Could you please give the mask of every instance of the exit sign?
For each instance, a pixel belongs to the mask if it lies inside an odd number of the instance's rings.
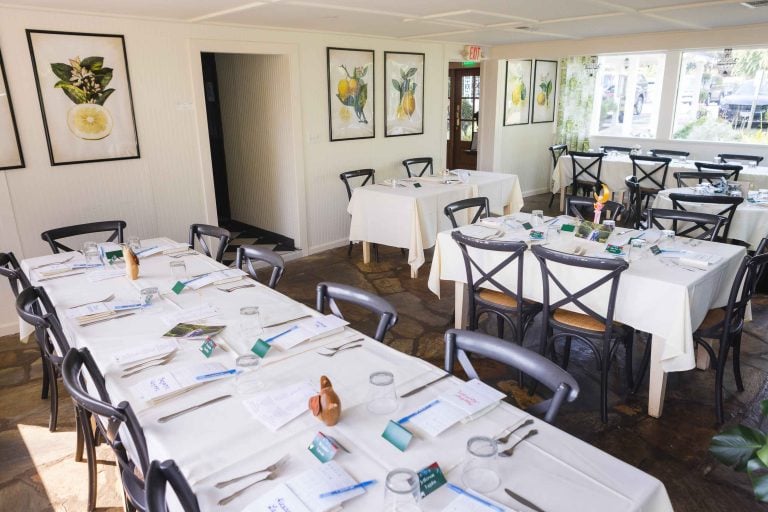
[[[464,55],[466,60],[471,61],[480,61],[481,57],[482,50],[480,46],[470,45],[464,46]]]

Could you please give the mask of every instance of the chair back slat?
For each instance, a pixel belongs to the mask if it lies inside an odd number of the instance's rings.
[[[43,287],[30,286],[19,293],[16,302],[16,310],[21,319],[35,327],[36,338],[46,356],[55,364],[60,364],[64,355],[69,351],[70,345],[62,327],[53,304]]]
[[[721,178],[728,179],[729,175],[728,173],[715,172],[683,171],[675,172],[673,175],[677,182],[677,187],[680,188],[690,186],[689,183],[694,181],[700,184],[704,183],[705,181],[710,184],[714,184],[720,181]]]
[[[613,151],[629,155],[633,150],[633,148],[621,146],[602,146],[603,153],[607,154]]]
[[[61,227],[48,230],[41,233],[41,238],[48,243],[53,253],[59,253],[60,251],[71,252],[74,250],[59,241],[61,239],[87,234],[107,232],[111,233],[105,242],[112,242],[123,243],[123,231],[126,226],[126,222],[121,220],[116,220],[112,221],[104,221]]]
[[[556,145],[553,145],[548,148],[552,159],[553,169],[555,169],[561,156],[568,154],[568,148],[566,144],[560,144]]]
[[[661,190],[665,189],[667,176],[671,159],[667,157],[655,157],[630,155],[633,169],[633,176],[638,177],[638,184],[642,187],[649,187]]]
[[[647,211],[648,224],[659,229],[668,229],[660,221],[667,220],[671,221],[671,229],[675,231],[676,235],[703,240],[716,241],[720,230],[723,225],[727,220],[725,216],[699,212],[692,212],[684,210],[680,210],[655,208],[649,208]],[[695,234],[699,229],[701,233]]]
[[[340,318],[344,318],[337,303],[338,301],[347,302],[361,307],[378,315],[379,319],[376,331],[373,338],[381,342],[389,329],[395,325],[398,319],[397,312],[391,304],[380,296],[352,286],[329,282],[322,282],[317,285],[316,308],[318,312],[323,313],[327,304],[332,313]]]
[[[579,181],[594,181],[596,187],[600,185],[601,181],[601,171],[604,154],[600,152],[572,152],[569,153],[572,163],[572,179],[573,187],[572,191],[575,195]]]
[[[758,165],[762,162],[764,158],[762,156],[752,155],[736,154],[722,153],[717,155],[719,160],[723,163],[742,162]]]
[[[739,174],[743,168],[741,165],[729,164],[717,164],[705,162],[694,162],[698,172],[716,172],[726,174],[726,179],[729,180],[738,181],[739,177]]]
[[[268,285],[270,288],[274,289],[283,275],[285,268],[285,263],[282,257],[277,253],[271,250],[255,246],[247,245],[238,247],[236,255],[235,268],[242,269],[245,264],[245,270],[253,279],[258,281],[258,274],[257,270],[254,266],[254,261],[259,261],[267,264],[272,268]]]
[[[453,228],[460,227],[455,217],[458,212],[472,208],[478,208],[469,223],[470,224],[475,224],[479,219],[488,217],[490,213],[489,199],[486,197],[474,197],[453,202],[444,207],[444,213],[449,219]]]
[[[414,158],[403,160],[402,163],[405,168],[409,178],[416,176],[421,177],[428,172],[430,176],[434,174],[433,167],[433,157],[420,157],[418,158]]]
[[[176,464],[174,460],[159,461],[155,460],[150,463],[145,484],[146,492],[147,512],[167,512],[166,491],[167,485],[171,486],[184,512],[200,512],[198,500],[187,481]]]
[[[356,185],[356,187],[362,187],[367,185],[368,183],[375,184],[375,169],[365,168],[367,169],[360,169],[342,172],[339,176],[341,181],[344,183],[349,200],[351,198],[353,190],[353,184],[349,181],[357,178],[363,178],[361,182]]]
[[[690,152],[686,151],[676,150],[654,149],[650,149],[652,157],[666,156],[674,158],[686,158],[690,156]]]
[[[190,248],[194,249],[196,240],[198,242],[203,252],[206,256],[214,258],[217,262],[221,263],[225,252],[228,245],[231,240],[231,235],[230,231],[222,227],[204,224],[193,224],[190,226],[189,241]],[[218,239],[218,248],[214,257],[205,239],[206,236]]]
[[[713,195],[711,196],[675,193],[670,193],[669,197],[672,202],[673,210],[690,211],[689,208],[696,204],[711,205],[722,208],[714,214],[722,216],[726,219],[722,224],[722,234],[719,240],[727,240],[730,227],[737,208],[743,201],[743,197],[739,197],[719,195]]]

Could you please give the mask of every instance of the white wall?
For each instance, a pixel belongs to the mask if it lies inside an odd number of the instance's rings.
[[[348,231],[347,198],[337,174],[343,170],[373,166],[382,178],[401,174],[400,161],[412,155],[432,154],[438,167],[445,166],[444,116],[447,94],[447,59],[457,57],[457,46],[339,35],[255,29],[217,25],[178,23],[0,7],[0,48],[5,62],[27,168],[0,173],[0,249],[14,251],[23,258],[48,253],[38,234],[48,228],[100,219],[121,218],[128,222],[127,234],[145,237],[163,235],[183,240],[191,222],[214,222],[208,141],[202,109],[202,80],[199,50],[220,52],[222,47],[241,47],[252,53],[288,53],[294,75],[286,86],[300,107],[294,117],[297,196],[294,205],[302,227],[296,242],[309,253],[345,243]],[[51,167],[24,29],[124,34],[142,158],[133,160]],[[375,49],[376,139],[330,143],[328,137],[326,46]],[[381,91],[384,50],[425,52],[425,133],[419,136],[384,138],[383,95]],[[16,322],[9,294],[4,291],[0,305],[0,332],[12,330]],[[280,47],[275,51],[259,51],[268,47]]]
[[[292,98],[280,84],[291,82],[291,72],[288,57],[283,55],[258,55],[216,54],[216,62],[227,169],[227,176],[232,220],[233,219],[292,238],[299,236],[297,209],[293,208],[296,198],[295,164],[291,120]]]

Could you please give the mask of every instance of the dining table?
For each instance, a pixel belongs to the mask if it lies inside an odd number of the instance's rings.
[[[459,228],[463,230],[479,230],[480,235],[496,237],[500,240],[522,240],[531,243],[546,243],[548,248],[568,253],[600,258],[618,257],[606,251],[607,245],[620,245],[625,252],[631,252],[627,245],[630,237],[641,237],[648,241],[644,249],[635,249],[635,255],[619,255],[624,258],[632,257],[628,269],[621,274],[614,315],[616,321],[652,335],[649,387],[648,414],[653,417],[661,417],[668,373],[688,370],[705,365],[702,355],[695,352],[693,334],[711,308],[726,306],[731,286],[746,251],[744,247],[713,242],[678,239],[674,241],[675,247],[685,253],[707,255],[712,261],[702,268],[681,263],[679,259],[653,255],[649,248],[660,241],[661,231],[652,229],[644,232],[617,227],[607,243],[587,241],[557,226],[578,224],[577,220],[566,216],[552,218],[546,228],[547,238],[543,241],[531,241],[523,224],[534,222],[528,213],[519,213],[508,217],[492,218],[478,224]],[[452,229],[438,234],[428,281],[429,289],[440,298],[442,281],[453,282],[455,290],[455,324],[458,329],[466,325],[467,276],[461,251],[451,236]],[[523,254],[523,298],[539,302],[543,300],[542,277],[540,265],[529,249]],[[579,289],[600,278],[603,271],[581,269],[557,275],[566,287]],[[580,301],[604,315],[608,301],[608,288],[603,286]],[[484,269],[491,269],[503,261],[505,254],[489,251],[472,254]],[[517,266],[510,266],[496,276],[497,281],[512,290],[517,286]],[[558,299],[557,291],[553,290],[553,301]]]
[[[747,199],[736,207],[728,232],[728,238],[746,243],[751,250],[755,250],[762,239],[768,235],[768,200],[762,199]],[[673,193],[695,196],[697,192],[695,188],[686,187],[661,190],[656,196],[652,204],[653,208],[673,209],[673,203],[669,196]],[[694,196],[692,201],[681,202],[687,211],[718,214],[724,207],[716,204],[696,202]],[[712,196],[718,194],[712,193],[706,194]]]
[[[496,172],[459,170],[446,174],[398,179],[356,188],[353,192],[348,208],[351,218],[349,240],[363,242],[363,262],[370,263],[371,243],[408,249],[408,263],[411,268],[411,277],[417,277],[419,268],[425,263],[424,251],[434,245],[437,233],[450,227],[451,223],[444,213],[445,206],[459,200],[475,197],[487,197],[492,213],[507,214],[519,211],[523,205],[523,197],[517,175]]]
[[[603,157],[600,180],[614,193],[614,197],[621,201],[626,190],[625,177],[633,175],[633,165],[628,155],[623,153],[615,154],[608,153]],[[564,211],[565,189],[572,184],[573,166],[570,155],[563,155],[559,160],[553,171],[551,193],[560,193],[560,211]],[[762,189],[768,189],[768,166],[754,166],[745,164],[739,175],[739,182],[749,182],[755,190]],[[663,183],[664,187],[677,187],[677,182],[674,176],[674,172],[696,172],[695,160],[676,158],[671,161],[666,178]]]
[[[232,277],[194,289],[186,287],[174,292],[178,277],[171,274],[170,264],[183,259],[188,276],[209,276],[226,268],[202,254],[175,256],[160,253],[140,259],[139,279],[131,281],[121,270],[120,262],[110,265],[111,273],[95,270],[60,274],[54,278],[43,277],[42,266],[64,260],[68,255],[57,254],[23,260],[22,267],[35,285],[46,288],[72,347],[89,349],[104,377],[112,402],[128,401],[135,409],[145,435],[150,460],[174,460],[195,493],[203,511],[275,511],[269,499],[289,499],[285,492],[302,502],[279,510],[322,512],[329,509],[357,511],[383,510],[386,474],[399,467],[417,471],[438,464],[448,483],[434,487],[420,502],[421,511],[527,510],[568,511],[672,511],[665,486],[657,479],[498,398],[479,413],[461,419],[435,437],[411,426],[413,437],[406,449],[397,448],[381,435],[393,419],[401,423],[441,397],[466,389],[467,383],[454,376],[434,382],[446,372],[421,359],[398,351],[346,325],[322,337],[313,337],[287,348],[275,346],[263,355],[254,370],[238,369],[237,357],[252,354],[253,331],[241,329],[241,307],[258,307],[262,333],[257,336],[266,339],[293,328],[302,316],[320,319],[320,313],[247,277]],[[461,478],[467,463],[467,442],[474,436],[501,436],[528,420],[533,424],[511,434],[501,449],[521,440],[533,428],[539,432],[519,445],[511,457],[491,460],[501,485],[482,494],[467,487]],[[176,346],[170,360],[133,373],[125,372],[126,355],[170,343],[166,333],[180,321],[209,326],[224,326],[209,357],[201,350],[201,339],[172,338]],[[215,363],[237,372],[190,388],[161,401],[146,400],[146,382],[204,363]],[[94,300],[117,304],[135,301],[146,287],[157,287],[158,296],[134,314],[84,325],[71,315],[72,308]],[[302,405],[307,388],[316,393],[322,375],[328,378],[340,400],[341,414],[338,424],[327,426]],[[388,412],[378,414],[370,411],[372,373],[391,372],[397,397]],[[330,461],[323,462],[308,449],[321,437],[332,438],[339,448]],[[355,494],[327,487],[340,475],[359,483]],[[141,240],[144,248],[171,243],[167,239]],[[511,498],[505,489],[512,491],[530,505]],[[319,497],[331,492],[332,506]],[[30,332],[30,326],[21,325],[22,335]],[[170,497],[169,510],[179,510]],[[287,410],[297,413],[285,422]],[[240,386],[247,377],[250,388]],[[338,348],[354,341],[348,350]],[[71,263],[82,260],[78,253]]]

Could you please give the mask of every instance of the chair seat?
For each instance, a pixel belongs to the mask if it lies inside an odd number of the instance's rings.
[[[705,337],[719,337],[725,317],[725,309],[721,308],[716,308],[708,311],[708,312],[704,319],[697,330],[695,334]]]
[[[565,326],[574,327],[583,330],[598,332],[604,332],[606,328],[605,324],[588,315],[562,309],[557,309],[551,318],[556,322]],[[614,322],[614,330],[619,331],[623,330],[625,326],[618,322]]]
[[[478,300],[486,303],[514,309],[518,307],[518,302],[516,298],[498,291],[483,289],[477,295]],[[523,306],[525,308],[534,307],[538,305],[537,303],[523,299]]]

